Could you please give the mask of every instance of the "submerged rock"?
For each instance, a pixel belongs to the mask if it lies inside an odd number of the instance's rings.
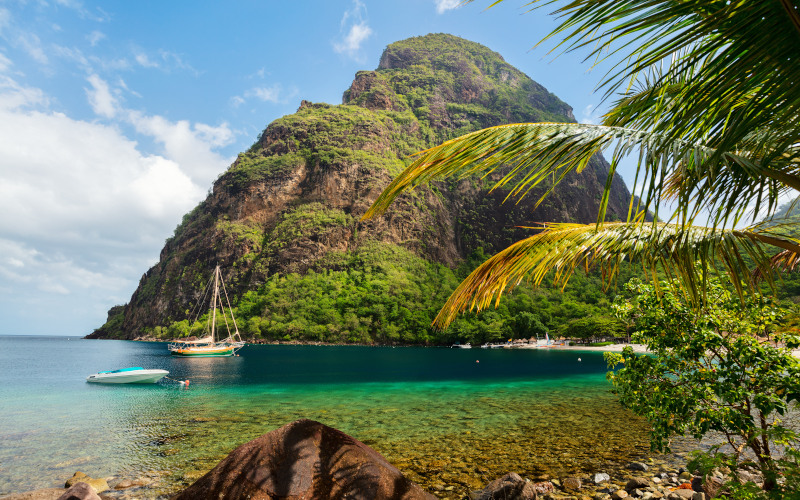
[[[473,496],[474,500],[491,500],[496,499],[519,500],[532,500],[537,498],[537,491],[534,484],[524,479],[518,474],[512,472],[491,482],[482,490]],[[553,490],[551,484],[550,491]]]
[[[627,482],[625,488],[626,491],[630,492],[637,489],[643,489],[647,488],[651,486],[648,480],[638,477],[634,477]]]
[[[575,491],[581,489],[582,485],[581,479],[576,477],[566,477],[561,482],[563,488],[568,491]]]
[[[314,421],[302,419],[277,429],[238,447],[214,468],[173,499],[184,500],[207,498],[224,498],[228,500],[251,498],[280,498],[288,500],[305,498],[326,499],[342,498],[365,499],[431,499],[435,498],[410,481],[380,454],[359,441],[337,430]]]
[[[109,489],[109,486],[105,479],[101,478],[93,478],[78,470],[71,478],[66,481],[65,486],[66,488],[70,488],[76,484],[81,483],[85,483],[92,487],[96,493],[99,493]]]
[[[592,481],[594,484],[598,484],[610,481],[610,475],[606,473],[597,473],[593,475]]]

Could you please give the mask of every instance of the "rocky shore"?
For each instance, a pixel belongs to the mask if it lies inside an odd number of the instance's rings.
[[[672,456],[670,460],[650,459],[640,462],[632,462],[622,469],[557,477],[527,477],[511,472],[477,489],[451,485],[417,485],[372,448],[337,430],[314,421],[304,419],[293,422],[238,447],[209,472],[181,491],[162,483],[157,475],[132,478],[115,477],[93,478],[79,471],[66,482],[64,488],[51,488],[3,496],[0,500],[93,500],[172,499],[179,500],[215,498],[237,499],[242,498],[353,498],[454,499],[487,500],[496,498],[561,500],[682,499],[702,500],[714,498],[734,474],[742,481],[760,482],[756,470],[747,466],[737,471],[716,471],[708,477],[702,477],[674,464],[676,460],[685,460],[684,456]]]

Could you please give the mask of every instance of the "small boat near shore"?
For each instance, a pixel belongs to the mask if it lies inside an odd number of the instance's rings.
[[[128,384],[137,384],[156,383],[170,373],[166,370],[158,369],[145,369],[141,367],[131,367],[116,370],[106,371],[102,371],[87,377],[86,381],[93,383]]]

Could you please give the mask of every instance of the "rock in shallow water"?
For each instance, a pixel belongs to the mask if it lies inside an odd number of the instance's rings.
[[[610,481],[610,475],[606,473],[597,473],[593,476],[592,480],[594,484],[599,484],[601,483]]]
[[[537,498],[537,491],[534,484],[525,480],[517,473],[509,473],[502,477],[491,482],[482,490],[473,495],[474,500],[488,500],[497,499],[520,500],[532,500]],[[552,492],[552,484],[550,490]]]
[[[66,481],[65,486],[67,489],[79,483],[85,483],[92,487],[96,493],[100,493],[109,489],[109,486],[105,479],[101,478],[93,478],[78,470],[71,478]]]
[[[580,478],[574,477],[566,477],[561,482],[563,488],[568,491],[576,491],[581,489],[582,483]]]
[[[634,477],[627,482],[625,488],[626,491],[630,492],[637,489],[645,489],[651,486],[648,480],[638,477]]]
[[[230,500],[249,498],[281,498],[287,500],[306,498],[325,499],[343,498],[362,499],[380,499],[431,500],[435,498],[410,481],[381,455],[361,442],[337,430],[314,421],[302,419],[277,429],[238,447],[214,468],[173,499],[184,500],[207,498],[224,498]]]

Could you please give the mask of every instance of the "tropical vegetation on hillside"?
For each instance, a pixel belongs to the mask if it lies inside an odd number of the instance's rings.
[[[600,337],[619,337],[625,335],[622,324],[609,313],[616,291],[603,285],[601,276],[596,273],[576,277],[577,286],[564,293],[554,287],[539,289],[521,287],[496,309],[460,317],[446,330],[434,329],[431,323],[442,304],[463,278],[486,257],[482,250],[476,251],[455,270],[439,264],[433,264],[393,245],[375,244],[357,251],[334,255],[338,262],[325,262],[315,271],[271,276],[259,289],[249,291],[235,301],[233,310],[242,335],[250,341],[361,343],[439,345],[466,342],[478,344],[524,338],[551,336],[590,340]],[[145,332],[153,337],[171,339],[201,334],[209,317],[203,316],[196,321],[182,320]]]

